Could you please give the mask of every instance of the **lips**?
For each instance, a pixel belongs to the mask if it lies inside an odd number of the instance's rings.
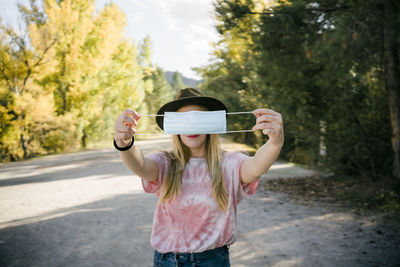
[[[200,135],[190,135],[187,137],[192,138],[196,138]]]

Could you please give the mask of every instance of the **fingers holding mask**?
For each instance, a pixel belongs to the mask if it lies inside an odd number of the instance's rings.
[[[128,145],[131,140],[132,136],[136,135],[136,128],[138,125],[138,121],[140,118],[140,114],[135,111],[131,109],[126,109],[120,114],[116,120],[115,125],[115,141],[116,141],[118,145]]]
[[[135,111],[131,109],[127,109],[123,111],[123,113],[117,118],[121,121],[120,122],[124,124],[132,127],[136,127],[138,125],[138,121],[140,118],[140,114]]]
[[[268,135],[272,142],[277,143],[283,143],[283,122],[281,114],[273,110],[269,109],[258,109],[252,112],[256,117],[256,124],[252,130],[254,131],[258,130],[262,130],[263,134]]]
[[[253,113],[257,118],[264,115],[268,115],[276,117],[281,117],[281,114],[271,109],[267,109],[263,108],[264,109],[257,109],[253,111]]]

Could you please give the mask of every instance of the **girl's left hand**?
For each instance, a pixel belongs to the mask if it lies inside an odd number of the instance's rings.
[[[253,113],[256,117],[256,125],[251,129],[254,131],[259,130],[263,130],[263,134],[268,135],[269,139],[268,141],[275,145],[283,145],[284,139],[283,122],[281,114],[273,110],[269,109],[258,109],[253,111]]]

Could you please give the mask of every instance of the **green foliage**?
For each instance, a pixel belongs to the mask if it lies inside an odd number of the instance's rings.
[[[216,2],[217,18],[219,22],[217,27],[221,34],[221,40],[215,44],[214,59],[211,64],[202,68],[197,68],[196,71],[205,78],[199,88],[208,95],[214,96],[224,101],[228,106],[230,111],[251,111],[257,108],[268,107],[268,101],[260,101],[259,76],[255,68],[259,63],[254,52],[255,44],[252,39],[251,33],[258,27],[256,21],[251,17],[246,16],[236,22],[234,27],[229,23],[225,24],[225,19],[234,13],[223,13],[225,8],[233,7],[234,2],[230,3],[218,1]],[[236,130],[251,129],[255,122],[252,115],[237,115],[228,117],[228,130]],[[234,134],[234,140],[251,144],[257,146],[266,140],[260,135],[256,135],[245,133]]]
[[[281,156],[292,161],[327,168],[337,172],[348,173],[390,174],[391,154],[389,113],[384,83],[382,64],[382,12],[377,11],[382,4],[380,0],[336,2],[322,0],[311,3],[301,0],[271,2],[268,7],[264,1],[253,0],[239,1],[221,0],[215,2],[215,13],[217,20],[217,28],[221,35],[221,40],[215,46],[215,59],[207,66],[196,70],[205,78],[201,88],[224,100],[233,111],[255,109],[265,105],[282,113],[285,125],[285,143]],[[238,118],[233,126],[240,129],[251,128],[248,118]],[[253,144],[260,143],[259,139],[247,136],[247,141]]]
[[[138,51],[135,43],[124,38],[123,34],[126,21],[125,16],[114,3],[108,4],[101,10],[95,12],[94,0],[89,1],[83,0],[59,1],[54,0],[42,1],[31,0],[29,6],[19,6],[24,23],[24,33],[18,34],[11,28],[1,24],[0,31],[0,161],[16,160],[46,153],[53,153],[85,147],[89,144],[112,138],[115,118],[126,108],[131,108],[141,112],[147,112],[148,108],[145,97],[157,100],[160,96],[153,92],[153,73],[151,61],[150,38],[143,40]],[[157,89],[161,95],[166,89]]]
[[[188,87],[183,83],[181,74],[178,72],[174,72],[172,79],[171,86],[174,91],[175,89],[175,93],[176,93],[181,89]]]
[[[156,68],[155,70],[152,70],[151,75],[146,79],[152,84],[152,89],[151,93],[146,94],[145,101],[147,108],[148,108],[145,114],[155,114],[162,105],[173,99],[174,95],[174,91],[166,79],[164,71],[160,68]],[[140,121],[140,127],[138,127],[138,131],[143,133],[148,132],[154,133],[160,130],[154,121],[154,117],[142,117]],[[145,126],[142,126],[144,122]]]
[[[153,85],[152,100],[149,106],[151,107],[150,112],[153,113],[157,112],[160,107],[166,103],[172,100],[174,96],[174,92],[171,86],[168,82],[165,77],[165,73],[161,68],[157,68],[152,74],[151,78],[153,82]]]
[[[152,67],[151,58],[151,46],[152,44],[150,36],[146,36],[140,44],[139,48],[140,52],[138,56],[139,61],[140,65],[150,67],[150,68]]]

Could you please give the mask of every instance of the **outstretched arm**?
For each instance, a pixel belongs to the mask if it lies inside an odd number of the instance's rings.
[[[268,135],[269,138],[267,142],[257,150],[254,156],[245,159],[241,167],[241,171],[242,183],[247,184],[254,181],[268,170],[278,157],[284,142],[283,122],[281,114],[270,109],[258,109],[252,112],[257,117],[256,124],[253,128],[253,131],[258,130],[262,130],[264,134]]]
[[[125,151],[120,151],[120,155],[122,159],[128,168],[133,172],[145,180],[150,181],[155,181],[158,176],[158,165],[152,160],[145,157],[137,146],[133,145],[129,150]],[[132,140],[132,136],[136,135],[136,128],[138,124],[138,120],[140,119],[140,114],[130,109],[126,109],[122,114],[117,117],[115,124],[115,133],[114,138],[117,146],[122,148],[128,146]]]

